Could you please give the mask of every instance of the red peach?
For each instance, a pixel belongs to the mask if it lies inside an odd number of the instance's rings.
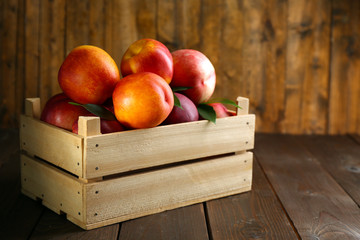
[[[207,105],[209,105],[212,106],[216,114],[217,119],[218,118],[222,118],[231,116],[235,116],[236,114],[236,113],[228,109],[221,103],[211,103]]]
[[[174,106],[170,114],[164,123],[167,124],[171,124],[187,122],[196,121],[200,118],[199,117],[198,111],[194,103],[188,98],[182,94],[178,93],[174,93],[178,98],[180,102],[182,109],[180,107]]]
[[[83,45],[72,50],[66,58],[60,68],[58,75],[58,79],[60,86],[64,93],[76,102],[83,104],[93,103],[94,104],[101,104],[112,95],[113,90],[116,84],[120,79],[120,74],[116,64],[109,54],[102,49],[94,46],[87,45]]]
[[[121,80],[116,86],[113,95],[114,112],[117,119],[123,126],[130,128],[148,128],[157,126],[165,120],[172,110],[174,102],[172,90],[163,78],[153,73],[147,72],[142,72],[129,75]]]
[[[67,103],[73,101],[64,94],[62,93],[54,96],[48,100],[42,112],[40,119],[48,123],[71,131],[73,123],[81,116],[88,116],[91,114],[87,110],[80,106],[75,106]]]
[[[137,41],[130,45],[130,46],[124,54],[121,63],[121,72],[124,77],[130,74],[142,72],[151,72],[156,74],[160,76],[169,84],[171,80],[173,75],[173,62],[171,54],[167,47],[159,41],[152,39],[142,39]]]
[[[182,93],[192,100],[196,105],[205,102],[210,99],[213,93],[215,88],[216,80],[215,70],[212,64],[208,58],[202,53],[196,50],[188,49],[183,49],[172,52],[173,61],[174,65],[174,69],[173,78],[170,84],[173,87],[192,87]]]

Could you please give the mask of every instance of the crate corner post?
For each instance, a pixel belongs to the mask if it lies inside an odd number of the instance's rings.
[[[26,98],[25,103],[25,115],[31,117],[35,118],[36,119],[40,119],[41,111],[41,105],[40,98]]]

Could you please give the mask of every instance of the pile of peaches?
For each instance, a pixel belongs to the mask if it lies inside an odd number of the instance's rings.
[[[77,47],[70,52],[60,67],[58,75],[58,82],[63,92],[52,97],[48,100],[41,114],[41,120],[64,129],[77,133],[79,116],[99,116],[101,124],[101,133],[116,132],[129,129],[151,128],[159,125],[172,124],[195,121],[202,119],[207,119],[215,122],[213,118],[230,116],[235,114],[219,102],[212,103],[208,102],[214,91],[216,82],[215,70],[209,59],[202,53],[196,50],[188,49],[177,50],[171,53],[165,45],[155,39],[142,39],[131,44],[123,56],[120,65],[121,75],[116,63],[108,53],[99,47],[87,45]]]

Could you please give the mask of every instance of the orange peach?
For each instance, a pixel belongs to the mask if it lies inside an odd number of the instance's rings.
[[[171,89],[164,79],[154,73],[146,72],[142,72],[129,75],[124,78],[117,84],[113,93],[113,102],[115,115],[118,121],[124,126],[128,128],[148,128],[157,126],[165,120],[172,110],[174,103],[173,94]]]
[[[174,72],[172,82],[171,80],[170,86],[175,87],[191,87],[191,89],[181,92],[193,101],[196,105],[200,103],[206,102],[211,97],[213,93],[215,88],[216,80],[215,70],[212,64],[208,58],[202,53],[196,50],[188,49],[183,49],[172,52]]]
[[[86,104],[90,103],[95,104],[101,104],[107,100],[111,96],[116,84],[120,79],[120,74],[117,65],[110,55],[102,49],[94,46],[87,45],[83,45],[72,50],[66,58],[60,68],[58,75],[58,79],[60,86],[65,94],[75,101],[82,104]]]
[[[142,39],[132,43],[123,56],[121,63],[121,72],[124,77],[130,74],[142,72],[151,72],[156,74],[160,76],[169,84],[171,80],[173,75],[173,63],[171,54],[167,47],[159,41],[152,39]]]

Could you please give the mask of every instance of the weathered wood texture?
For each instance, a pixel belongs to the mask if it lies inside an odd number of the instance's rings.
[[[187,239],[194,239],[205,240],[209,239],[206,223],[205,215],[202,203],[193,205],[176,209],[157,214],[144,217],[128,221],[122,223],[119,239],[124,240],[161,240],[172,239],[176,240]]]
[[[287,239],[297,239],[297,235],[294,231],[290,221],[287,217],[280,204],[268,181],[265,177],[256,159],[254,159],[253,187],[251,192],[214,200],[206,202],[206,206],[210,232],[213,240],[230,239]]]
[[[330,138],[325,136],[303,136],[294,138],[301,144],[305,146],[322,164],[323,166],[352,198],[360,207],[360,175],[359,177],[360,169],[360,152],[359,143],[355,142],[348,137],[344,136],[334,136]],[[331,161],[331,164],[328,162]]]
[[[258,132],[334,134],[339,133],[360,133],[360,66],[360,5],[359,1],[346,0],[342,1],[332,0],[309,1],[303,0],[207,0],[203,1],[197,0],[159,0],[155,1],[143,0],[128,1],[124,0],[87,1],[37,0],[10,0],[0,2],[0,50],[1,54],[0,73],[0,126],[18,126],[19,115],[24,109],[23,99],[27,97],[40,97],[45,100],[61,90],[57,82],[57,72],[66,55],[75,47],[81,44],[93,44],[105,49],[119,65],[124,52],[133,41],[142,38],[154,38],[164,43],[171,50],[190,48],[199,50],[208,56],[215,66],[217,74],[217,85],[214,96],[234,99],[239,95],[250,98],[250,111],[258,116],[256,129]]]
[[[97,229],[91,230],[86,231],[81,229],[72,223],[68,221],[62,216],[56,214],[47,209],[45,209],[43,214],[40,220],[37,224],[29,239],[33,240],[34,239],[38,240],[43,239],[61,239],[82,240],[89,239],[114,240],[118,239],[119,225],[121,224],[115,224]]]
[[[310,149],[301,145],[294,136],[273,136],[270,138],[265,135],[261,135],[257,137],[255,155],[272,185],[274,190],[295,227],[298,233],[302,239],[357,239],[360,235],[360,222],[359,207],[352,197],[348,192],[353,184],[358,181],[358,177],[349,178],[334,169],[339,165],[338,156],[331,155],[326,162],[321,151]],[[323,147],[331,151],[331,145],[335,146],[331,142],[336,138],[330,138],[330,143]],[[336,145],[339,147],[345,142]],[[353,144],[357,149],[358,145]],[[352,194],[355,196],[355,190]],[[343,145],[341,148],[346,149]]]

